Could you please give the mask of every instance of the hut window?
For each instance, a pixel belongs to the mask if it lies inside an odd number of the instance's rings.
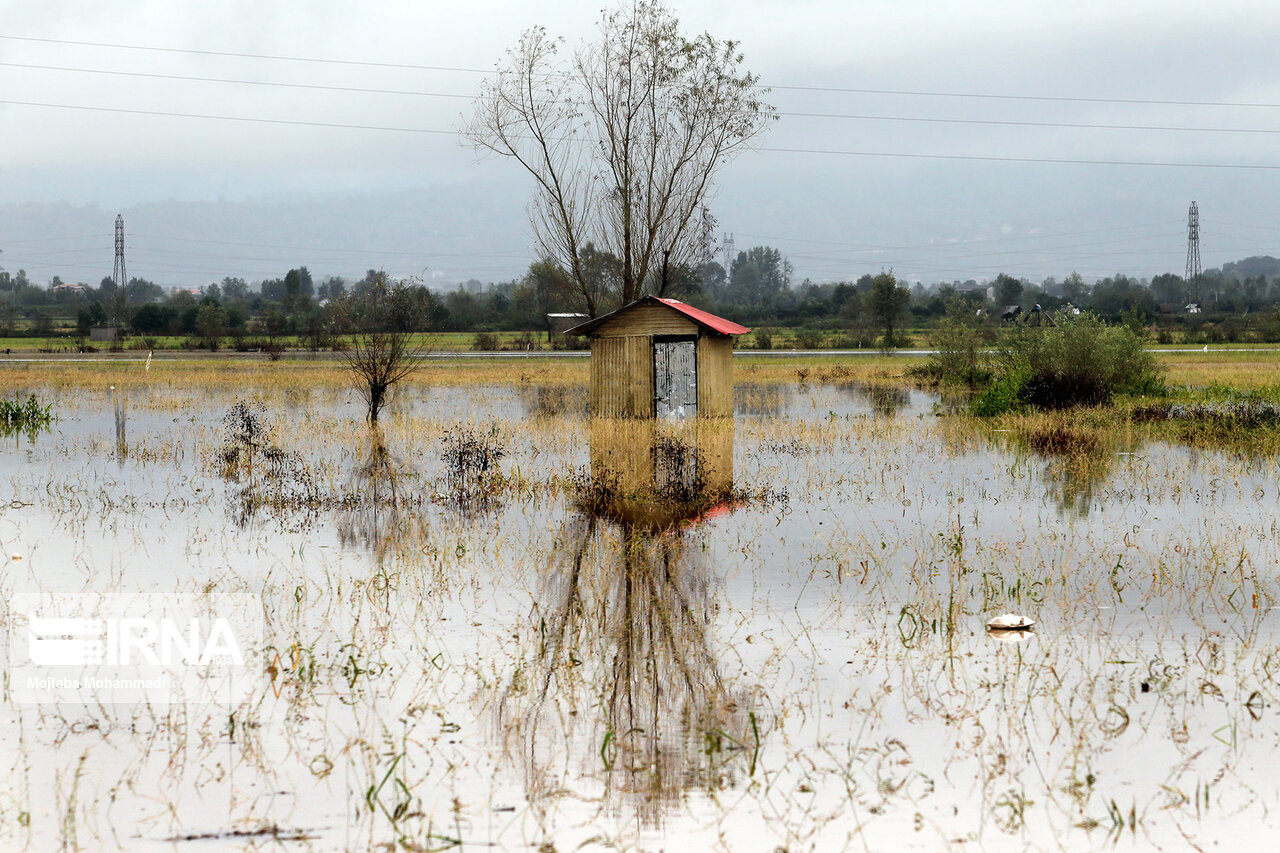
[[[654,371],[655,413],[658,418],[683,418],[696,416],[697,396],[696,353],[696,338],[670,338],[662,337],[654,340]]]

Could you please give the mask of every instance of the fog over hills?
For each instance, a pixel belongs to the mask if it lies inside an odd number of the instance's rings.
[[[838,281],[890,267],[906,281],[989,280],[1001,272],[1028,279],[1181,273],[1185,262],[1187,207],[1199,203],[1205,269],[1251,256],[1280,254],[1280,53],[1275,51],[1272,0],[1228,0],[1212,6],[1181,0],[1036,4],[803,0],[796,4],[688,0],[671,4],[685,31],[736,40],[781,118],[720,175],[712,212],[737,249],[771,245],[790,257],[797,280]],[[171,286],[197,286],[229,275],[259,281],[305,263],[317,276],[360,276],[370,267],[442,282],[511,279],[535,259],[525,214],[532,183],[513,163],[478,159],[458,134],[486,75],[531,25],[565,37],[567,51],[597,33],[601,3],[573,0],[551,6],[524,0],[479,0],[458,8],[393,0],[373,5],[317,0],[295,15],[270,4],[240,4],[232,16],[220,7],[130,0],[119,10],[71,0],[70,4],[17,4],[0,27],[0,267],[32,277],[95,282],[111,272],[113,217],[125,215],[129,272]]]
[[[950,166],[886,163],[883,171],[857,179],[825,172],[808,159],[779,170],[787,154],[758,153],[730,169],[715,203],[720,235],[732,232],[737,251],[762,244],[779,248],[792,260],[796,280],[837,281],[892,267],[901,277],[926,282],[993,278],[1000,271],[1035,281],[1076,271],[1091,279],[1119,273],[1142,277],[1181,271],[1186,257],[1186,193],[1199,191],[1204,267],[1220,266],[1253,255],[1280,254],[1280,225],[1253,212],[1274,206],[1269,187],[1238,174],[1204,187],[1167,186],[1156,174],[1123,175],[1103,198],[1088,184],[1071,180],[1071,171],[1103,169],[1083,166],[1025,166],[1025,180],[1010,181],[1005,166],[979,163],[961,176]],[[520,179],[487,180],[482,163],[468,179],[421,188],[354,193],[279,193],[265,198],[147,201],[117,209],[67,203],[0,203],[0,267],[13,272],[25,268],[31,281],[46,282],[52,277],[95,283],[112,272],[114,215],[125,216],[128,273],[171,287],[199,286],[231,276],[257,281],[305,264],[319,281],[329,274],[351,279],[374,267],[399,276],[419,276],[437,288],[472,279],[499,281],[521,276],[535,256],[526,211],[528,184]]]
[[[169,286],[199,286],[231,276],[253,281],[281,276],[290,268],[307,265],[319,280],[328,275],[358,278],[371,268],[439,283],[477,278],[501,281],[521,274],[528,265],[527,219],[522,207],[505,203],[509,193],[490,183],[478,181],[418,190],[355,195],[297,194],[289,198],[231,201],[161,201],[141,203],[119,210],[126,222],[126,258],[129,274]],[[27,203],[0,205],[0,266],[13,271],[24,267],[32,281],[47,281],[52,275],[96,284],[102,277],[111,275],[114,257],[113,230],[116,211],[93,205]]]

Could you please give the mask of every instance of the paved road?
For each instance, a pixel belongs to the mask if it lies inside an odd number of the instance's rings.
[[[420,357],[428,359],[580,359],[589,357],[589,351],[479,352],[464,352],[431,352]],[[146,357],[133,353],[115,356],[83,355],[76,353],[56,353],[36,356],[0,356],[0,363],[42,363],[51,361],[85,363],[117,363],[146,362]],[[815,358],[838,356],[859,357],[877,357],[884,354],[878,350],[735,350],[734,356],[740,358],[768,357]],[[161,351],[154,353],[154,361],[181,359],[241,359],[264,360],[264,353]],[[1280,355],[1280,349],[1259,347],[1219,348],[1190,347],[1186,348],[1147,348],[1149,353],[1270,353]],[[339,359],[339,354],[323,353],[287,353],[285,359],[326,361]],[[897,356],[923,357],[934,354],[937,350],[925,349],[898,349],[890,354]]]

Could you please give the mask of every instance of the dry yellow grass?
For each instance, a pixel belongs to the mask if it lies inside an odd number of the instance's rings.
[[[187,359],[154,359],[148,371],[142,359],[89,362],[62,360],[0,364],[0,384],[11,389],[47,387],[105,389],[112,385],[141,385],[220,388],[301,389],[349,387],[352,379],[340,361],[334,358],[273,361],[232,357],[204,357]],[[903,386],[913,384],[905,374],[908,367],[921,362],[918,356],[828,356],[787,358],[745,355],[734,359],[735,381],[760,383],[853,381],[874,384]],[[522,384],[587,384],[590,368],[587,358],[507,359],[458,359],[431,359],[406,381],[412,386],[452,386]],[[1207,353],[1161,352],[1156,357],[1167,370],[1166,379],[1172,387],[1201,387],[1216,383],[1246,390],[1280,385],[1280,349],[1272,352],[1211,351]]]
[[[0,365],[3,384],[13,389],[34,387],[104,389],[113,385],[226,389],[272,389],[277,390],[351,387],[352,375],[338,360],[290,361],[223,359],[175,360],[155,359],[147,370],[143,361],[97,362],[53,361]],[[406,380],[409,386],[451,386],[516,384],[586,384],[589,368],[587,360],[471,361],[473,360],[431,360]]]
[[[1243,390],[1251,390],[1280,384],[1280,350],[1259,352],[1219,351],[1180,353],[1164,352],[1157,354],[1157,360],[1167,369],[1166,382],[1175,388],[1184,386],[1201,387],[1216,383],[1226,385]]]
[[[153,359],[148,370],[144,360],[96,361],[54,360],[0,364],[0,381],[9,388],[80,388],[104,390],[113,385],[133,386],[280,389],[349,388],[352,376],[337,358],[277,361],[208,357],[191,359]],[[591,367],[587,358],[481,359],[431,359],[405,381],[412,386],[458,386],[546,384],[586,385]],[[905,384],[904,370],[911,361],[909,357],[804,358],[751,357],[735,359],[735,378],[742,382],[789,382],[858,381],[882,384]]]

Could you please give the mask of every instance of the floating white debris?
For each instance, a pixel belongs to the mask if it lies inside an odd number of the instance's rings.
[[[988,631],[1026,631],[1034,625],[1035,621],[1019,614],[1007,613],[995,617],[988,621],[987,626]]]
[[[989,638],[998,642],[1008,644],[1015,644],[1025,642],[1035,635],[1034,631],[1023,629],[988,630],[987,635]]]

